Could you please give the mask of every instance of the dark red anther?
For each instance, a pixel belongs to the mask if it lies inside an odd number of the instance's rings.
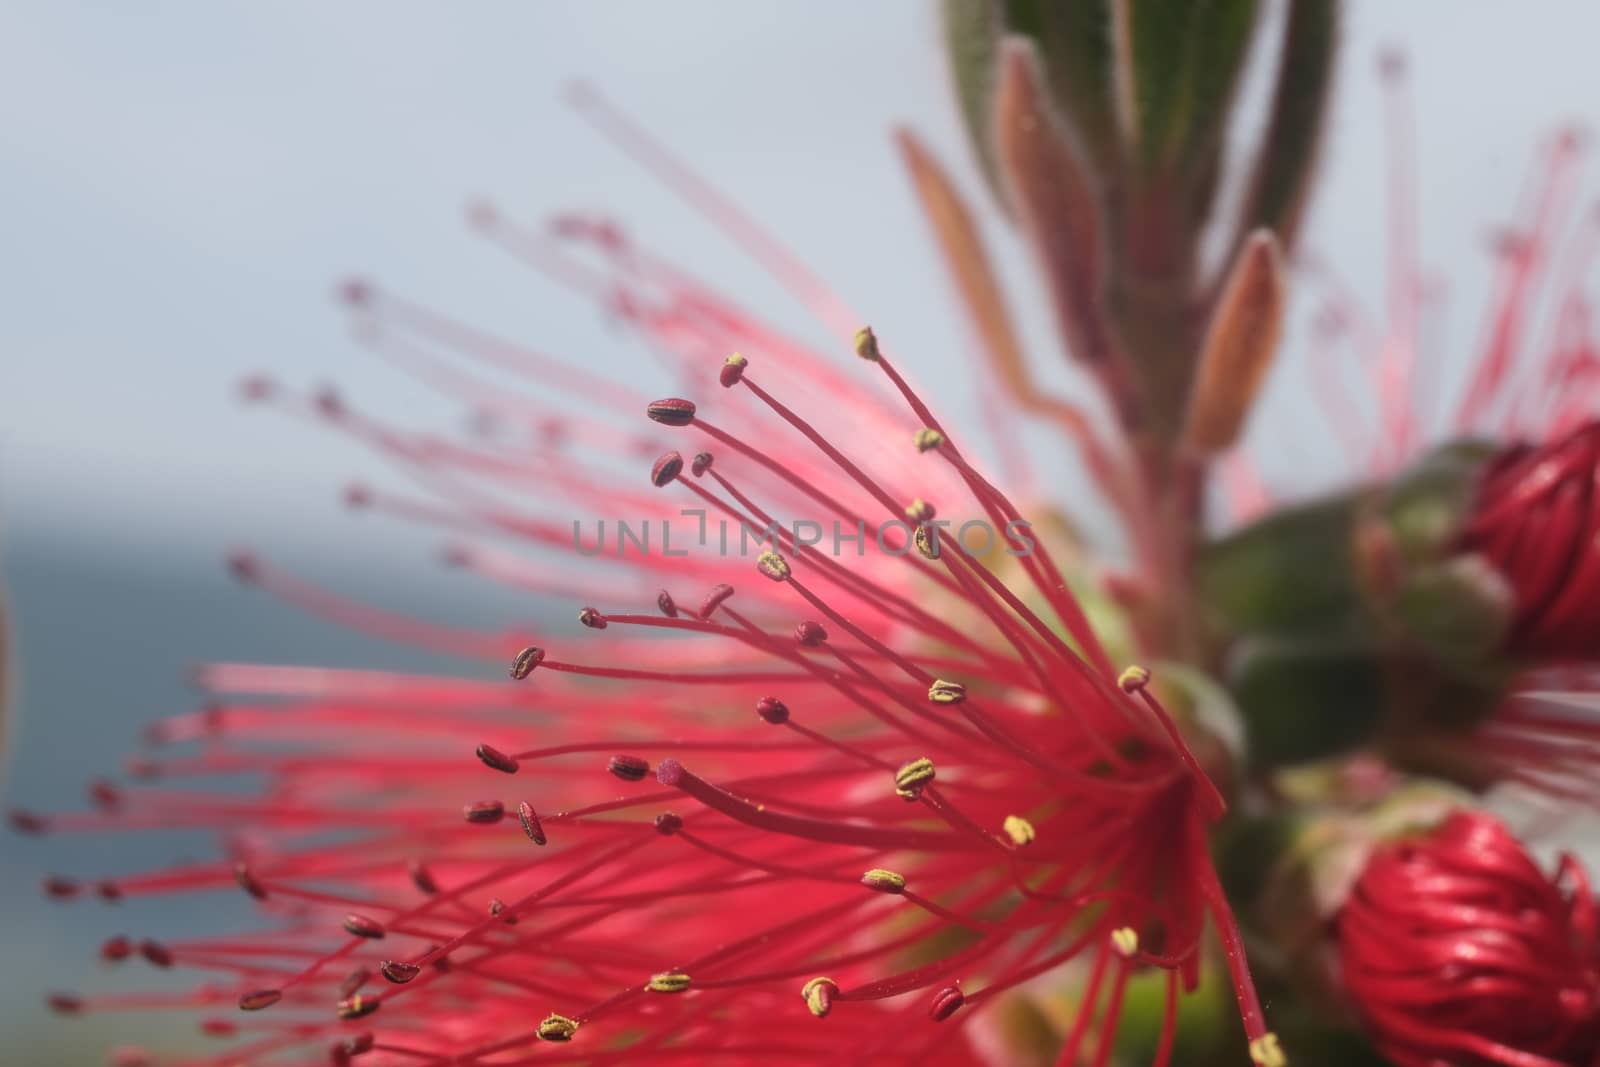
[[[408,873],[413,883],[420,892],[429,896],[435,895],[440,889],[430,869],[422,861],[413,860],[408,863]]]
[[[496,897],[490,900],[488,907],[490,916],[499,918],[507,925],[516,925],[517,917],[500,898]]]
[[[347,1060],[372,1050],[375,1045],[375,1035],[369,1031],[354,1036],[346,1040],[337,1047],[337,1051],[342,1052]]]
[[[737,352],[728,357],[719,372],[719,382],[723,388],[730,388],[740,381],[748,364],[748,360]]]
[[[614,755],[608,760],[607,770],[616,777],[622,780],[632,782],[640,781],[646,777],[651,769],[648,761],[640,757],[629,755]]]
[[[377,997],[358,995],[339,1001],[335,1008],[339,1018],[347,1021],[362,1018],[372,1014],[380,1009],[382,1001]]]
[[[517,760],[486,743],[477,745],[476,755],[486,766],[506,774],[516,774],[519,767]]]
[[[591,629],[602,630],[607,628],[608,623],[605,617],[595,607],[589,606],[584,608],[579,612],[578,618],[581,624]]]
[[[342,924],[345,930],[352,936],[369,939],[382,939],[386,933],[384,926],[374,918],[356,913],[348,913],[343,919]]]
[[[259,1011],[278,1003],[282,998],[282,992],[276,989],[263,989],[241,995],[238,1002],[239,1008],[244,1011]]]
[[[490,800],[476,802],[465,805],[463,809],[463,814],[466,821],[477,824],[493,824],[499,822],[505,814],[503,802]]]
[[[162,768],[157,761],[141,757],[130,757],[124,761],[124,769],[129,776],[137,780],[146,781],[154,780],[162,776]]]
[[[646,412],[649,418],[664,425],[678,427],[689,425],[695,419],[696,405],[688,400],[677,398],[667,398],[652,402],[647,407]]]
[[[259,579],[260,571],[260,563],[253,554],[241,550],[228,554],[227,561],[227,566],[234,577],[243,582],[253,582]]]
[[[703,450],[695,455],[691,463],[691,473],[697,478],[701,476],[712,467],[714,458],[712,453]]]
[[[275,395],[277,386],[273,379],[263,375],[249,375],[240,380],[237,387],[240,399],[246,402],[255,403],[264,402]]]
[[[73,899],[79,896],[81,892],[81,884],[75,880],[60,876],[47,876],[42,882],[43,893],[52,899],[63,900]]]
[[[102,943],[99,952],[101,959],[110,962],[119,962],[128,958],[134,949],[129,938],[120,935],[109,938]]]
[[[545,650],[536,646],[531,646],[524,649],[516,655],[510,668],[510,675],[513,679],[521,680],[527,677],[545,658]]]
[[[103,880],[95,883],[95,893],[102,900],[109,903],[119,902],[123,897],[123,891],[117,883],[107,880]]]
[[[123,797],[121,791],[115,784],[103,779],[98,779],[90,784],[88,792],[92,804],[100,810],[108,812],[118,810],[122,805]]]
[[[47,996],[46,1001],[50,1009],[58,1014],[69,1015],[81,1014],[84,1006],[82,999],[74,995],[61,993],[52,993]]]
[[[139,942],[139,952],[145,960],[155,966],[162,968],[170,968],[174,962],[174,957],[172,951],[162,943],[147,939]]]
[[[801,645],[807,647],[817,647],[827,641],[828,635],[826,631],[818,622],[807,620],[800,623],[795,627],[794,634],[795,640]]]
[[[235,865],[234,872],[237,884],[250,896],[258,900],[265,900],[268,894],[265,888],[245,863],[241,862]]]
[[[541,821],[535,809],[526,801],[521,801],[518,806],[519,819],[526,836],[537,845],[542,846],[547,843],[547,838],[543,829]]]
[[[936,1022],[945,1020],[961,1008],[964,1002],[964,995],[958,987],[948,986],[938,990],[929,1006],[929,1018]]]
[[[654,463],[651,473],[651,483],[658,488],[663,488],[678,478],[682,471],[684,464],[683,456],[675,450],[661,455]]]
[[[330,419],[341,419],[347,412],[347,408],[342,397],[335,387],[328,385],[322,385],[315,389],[312,395],[312,403],[319,413]]]
[[[422,969],[418,965],[391,960],[385,960],[380,964],[379,971],[386,980],[395,984],[404,984],[414,980]]]
[[[338,988],[338,994],[341,999],[352,997],[372,979],[372,973],[367,967],[358,967],[343,979]]]
[[[732,586],[724,583],[716,585],[705,597],[699,609],[699,615],[701,619],[707,619],[724,603],[733,596],[735,591]]]
[[[672,836],[680,830],[683,824],[682,818],[675,813],[663,812],[655,817],[654,822],[657,832],[663,836]]]
[[[336,296],[339,301],[353,307],[363,307],[370,303],[373,297],[373,288],[366,280],[358,278],[351,278],[343,281],[336,287]]]
[[[659,590],[656,601],[658,608],[666,618],[678,618],[678,611],[675,601],[667,590]]]
[[[8,821],[11,827],[20,834],[35,835],[43,834],[48,827],[46,819],[38,814],[22,809],[13,809],[8,816]]]
[[[786,705],[780,700],[774,697],[768,696],[759,699],[756,704],[756,710],[759,717],[768,723],[775,725],[779,725],[788,721],[790,713]]]
[[[238,1031],[237,1026],[229,1021],[216,1018],[201,1021],[200,1031],[207,1036],[221,1038],[229,1038],[235,1036]]]

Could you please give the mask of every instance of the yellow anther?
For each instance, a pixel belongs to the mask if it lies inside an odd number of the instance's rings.
[[[1111,941],[1114,948],[1123,958],[1131,958],[1138,953],[1139,945],[1139,937],[1137,931],[1130,927],[1121,927],[1111,932]]]
[[[926,525],[917,525],[913,535],[914,544],[921,555],[930,560],[937,560],[940,556],[942,550],[938,541],[937,534],[934,529]]]
[[[925,523],[931,521],[935,516],[936,512],[934,506],[919,498],[915,498],[905,510],[906,518],[915,523]]]
[[[966,688],[962,684],[938,679],[933,682],[928,691],[928,699],[934,704],[960,704],[966,699]]]
[[[774,551],[768,550],[761,553],[757,561],[757,569],[765,576],[774,581],[779,582],[788,580],[791,574],[790,564],[783,557]]]
[[[381,1005],[382,1001],[374,997],[365,997],[358,994],[337,1003],[336,1012],[339,1018],[347,1021],[362,1018],[377,1011]]]
[[[825,1018],[831,1010],[833,997],[838,993],[838,985],[833,979],[825,977],[817,977],[808,981],[802,988],[801,993],[807,1007],[813,1015],[819,1018]]]
[[[1118,679],[1118,685],[1124,692],[1131,693],[1137,692],[1147,686],[1151,678],[1149,670],[1139,665],[1131,665],[1121,672]]]
[[[897,794],[905,800],[913,801],[919,798],[924,787],[936,778],[935,764],[929,759],[924,757],[908,762],[899,768],[894,777]]]
[[[859,357],[866,360],[876,362],[881,358],[876,337],[870,326],[865,326],[856,331],[854,338],[854,350]]]
[[[1015,845],[1019,847],[1029,844],[1036,838],[1035,829],[1029,821],[1019,816],[1013,815],[1007,815],[1003,822],[1003,828],[1005,832]]]
[[[748,365],[748,360],[739,353],[734,352],[726,358],[725,365],[736,367],[744,367]]]
[[[1268,1032],[1250,1043],[1249,1050],[1252,1062],[1259,1067],[1288,1067],[1288,1059],[1280,1047],[1277,1034]]]
[[[550,1042],[566,1042],[571,1040],[579,1027],[579,1023],[575,1020],[559,1014],[553,1013],[540,1022],[536,1031],[539,1039]]]
[[[646,987],[648,991],[668,994],[681,992],[689,988],[691,984],[691,979],[689,975],[681,972],[662,972],[651,977]]]
[[[900,894],[904,892],[906,880],[902,874],[885,869],[875,868],[867,871],[861,876],[860,882],[865,886],[876,891],[888,894]]]
[[[918,451],[924,453],[939,448],[945,441],[944,435],[937,430],[930,428],[923,428],[916,431],[913,438],[914,443]]]

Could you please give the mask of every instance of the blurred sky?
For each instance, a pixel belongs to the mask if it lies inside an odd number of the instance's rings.
[[[948,103],[932,2],[634,2],[595,4],[238,3],[138,5],[7,4],[0,13],[0,263],[0,512],[6,528],[85,540],[100,550],[157,546],[212,553],[224,542],[315,543],[322,556],[369,553],[375,526],[343,519],[334,498],[348,476],[373,471],[370,459],[319,430],[238,407],[230,390],[243,374],[266,367],[293,384],[339,381],[361,405],[401,414],[423,406],[418,394],[349,341],[328,293],[334,281],[356,271],[580,362],[601,359],[627,374],[629,351],[594,312],[521,269],[466,231],[460,209],[469,195],[488,194],[521,218],[567,207],[613,211],[646,238],[785,323],[798,319],[779,291],[712,230],[585,127],[560,98],[571,78],[587,79],[665,138],[835,283],[959,418],[968,397],[958,365],[967,337],[885,134],[895,121],[915,124],[978,194],[980,188]],[[1449,268],[1455,300],[1448,341],[1470,340],[1487,271],[1484,236],[1508,211],[1535,141],[1557,121],[1590,118],[1600,84],[1591,49],[1600,9],[1586,1],[1354,3],[1343,54],[1345,67],[1309,243],[1377,307],[1386,217],[1375,56],[1389,42],[1412,54],[1424,185],[1423,234],[1427,262]],[[996,231],[1021,304],[1029,300],[1023,254]],[[1024,314],[1040,358],[1055,362],[1048,322],[1033,308]]]

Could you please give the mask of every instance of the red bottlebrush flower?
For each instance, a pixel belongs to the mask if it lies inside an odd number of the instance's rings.
[[[480,210],[474,220],[498,243],[591,291],[684,365],[726,386],[697,399],[649,400],[619,383],[559,365],[364,283],[354,311],[379,325],[364,337],[474,404],[508,403],[426,353],[431,344],[576,392],[583,404],[557,427],[518,407],[534,438],[509,451],[414,437],[336,404],[274,386],[253,392],[425,469],[440,504],[363,490],[363,507],[599,557],[604,569],[548,568],[475,543],[450,553],[453,564],[583,602],[581,631],[537,638],[434,627],[351,603],[246,556],[239,575],[297,605],[385,636],[488,661],[482,679],[222,664],[198,674],[214,705],[162,724],[156,743],[205,742],[197,755],[153,754],[116,809],[53,817],[36,828],[212,826],[230,843],[228,860],[119,879],[124,895],[242,886],[276,925],[264,933],[189,940],[163,950],[165,963],[204,965],[208,983],[162,1004],[236,1003],[254,1014],[228,1062],[264,1064],[329,1049],[337,1063],[369,1048],[399,1062],[495,1063],[547,1043],[577,1042],[586,1055],[657,1061],[976,1060],[959,1029],[988,1003],[1073,961],[1089,961],[1081,1012],[1061,1056],[1106,1064],[1134,969],[1166,971],[1166,1010],[1158,1064],[1171,1058],[1178,994],[1198,982],[1208,920],[1218,929],[1255,1062],[1283,1064],[1255,994],[1238,932],[1208,854],[1208,831],[1224,804],[1140,670],[1118,673],[1050,551],[897,370],[890,350],[765,238],[751,244],[905,405],[889,407],[841,371],[592,220],[558,219],[555,239],[587,245],[608,263],[600,281],[576,269],[553,241]],[[482,489],[535,485],[599,516],[679,517],[677,504],[702,508],[706,527],[771,531],[748,555],[711,533],[655,551],[575,544],[561,523],[501,503]],[[236,771],[267,776],[259,796],[186,794],[150,782]],[[953,533],[936,555],[912,551],[914,521],[932,523],[936,508],[960,532],[964,521],[987,527],[987,558]],[[646,463],[688,435],[699,450],[687,478],[680,458],[622,481],[587,462],[604,451]],[[831,551],[773,516],[798,512],[835,527],[846,540]],[[630,436],[605,419],[642,414],[655,423]],[[352,1050],[347,1023],[371,1023],[372,1040]],[[704,189],[672,164],[665,173],[703,202]],[[624,144],[651,159],[661,150],[625,129]],[[715,216],[746,238],[745,222],[719,205]],[[755,356],[713,369],[734,346]],[[86,997],[87,1011],[129,1002]]]
[[[1501,822],[1480,812],[1456,811],[1430,830],[1381,845],[1371,855],[1336,923],[1343,983],[1382,1052],[1398,1067],[1432,1067],[1443,1062],[1468,1067],[1589,1067],[1600,1047],[1600,949],[1595,902],[1583,867],[1568,855],[1549,879]]]
[[[1600,420],[1593,420],[1541,445],[1513,445],[1494,457],[1480,477],[1474,509],[1461,536],[1459,549],[1482,555],[1508,584],[1513,600],[1509,639],[1511,651],[1546,660],[1595,657],[1600,642]]]

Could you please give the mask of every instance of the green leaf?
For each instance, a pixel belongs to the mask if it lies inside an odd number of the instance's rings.
[[[942,0],[944,40],[955,84],[959,107],[981,167],[998,200],[1004,205],[1005,193],[997,171],[992,130],[993,98],[998,44],[1003,28],[996,0]]]
[[[1213,625],[1223,637],[1253,634],[1276,635],[1356,636],[1368,629],[1369,620],[1353,552],[1355,522],[1370,495],[1357,491],[1281,509],[1205,548],[1198,563],[1198,584]]]
[[[1291,0],[1271,113],[1259,152],[1241,225],[1244,232],[1263,225],[1277,233],[1287,249],[1292,248],[1302,219],[1323,127],[1335,63],[1340,15],[1340,0]]]
[[[1228,680],[1247,728],[1249,763],[1257,767],[1273,767],[1321,760],[1357,748],[1375,735],[1388,708],[1384,665],[1371,649],[1358,642],[1341,646],[1325,642],[1286,643],[1262,641],[1245,645],[1230,668]]]

